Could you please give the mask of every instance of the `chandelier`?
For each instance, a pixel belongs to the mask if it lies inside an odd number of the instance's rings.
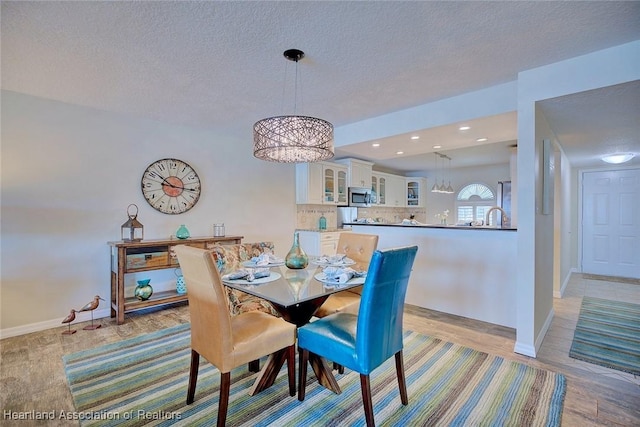
[[[315,162],[329,159],[334,156],[333,139],[333,125],[326,120],[302,115],[296,115],[295,110],[293,115],[276,116],[263,119],[255,123],[253,127],[254,143],[254,156],[259,159],[276,162],[289,163]],[[303,51],[295,49],[289,49],[284,52],[285,58],[296,63],[296,74],[295,97],[297,97],[297,62],[305,56]]]

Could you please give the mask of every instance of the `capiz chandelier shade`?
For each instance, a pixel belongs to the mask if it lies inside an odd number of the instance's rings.
[[[295,163],[302,162],[314,162],[329,159],[334,156],[333,141],[333,125],[326,120],[305,116],[291,115],[287,116],[277,116],[260,120],[254,124],[254,156],[260,159],[277,162]]]
[[[254,156],[259,159],[276,162],[292,163],[315,162],[329,159],[334,156],[333,139],[333,125],[326,120],[297,114],[283,115],[263,119],[255,123],[253,127],[254,145]],[[297,98],[297,62],[304,57],[304,52],[297,49],[289,49],[284,52],[285,59],[296,62],[296,78],[295,97]]]

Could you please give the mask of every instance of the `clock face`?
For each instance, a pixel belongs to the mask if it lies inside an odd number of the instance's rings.
[[[143,194],[148,203],[157,210],[166,214],[179,214],[190,210],[198,201],[201,190],[200,180],[194,169],[188,164],[183,161],[171,158],[157,160],[147,167],[142,177],[141,184]]]

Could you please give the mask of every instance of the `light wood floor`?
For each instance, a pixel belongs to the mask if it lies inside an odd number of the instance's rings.
[[[585,279],[579,274],[573,274],[563,299],[554,300],[555,318],[543,342],[537,358],[533,359],[513,353],[515,330],[407,305],[405,317],[406,328],[500,356],[564,374],[568,380],[562,421],[563,426],[640,426],[640,378],[569,358],[568,354],[582,299],[585,295],[626,301],[640,304],[640,286],[636,285]],[[9,421],[6,411],[27,412],[74,411],[61,360],[62,355],[122,340],[189,321],[188,307],[183,305],[166,309],[128,314],[125,324],[117,326],[112,319],[99,319],[102,327],[94,331],[81,330],[87,323],[71,325],[79,331],[72,335],[62,335],[63,327],[6,339],[0,341],[0,408],[3,414],[0,424],[24,427],[32,425],[77,425],[69,421]]]

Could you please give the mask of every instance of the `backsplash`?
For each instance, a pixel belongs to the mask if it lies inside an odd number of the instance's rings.
[[[311,230],[319,228],[319,220],[322,215],[324,215],[327,221],[327,229],[337,228],[337,209],[335,206],[321,205],[297,205],[297,221],[296,228],[301,229],[306,229]]]
[[[426,208],[399,208],[391,207],[373,206],[368,208],[358,208],[358,218],[372,218],[380,221],[380,217],[383,222],[392,224],[401,222],[404,219],[409,219],[410,215],[415,215],[415,219],[420,222],[426,223]]]
[[[382,222],[389,223],[398,223],[414,214],[416,220],[423,223],[428,223],[426,219],[426,208],[401,208],[377,206],[373,206],[368,208],[358,208],[358,218],[365,218],[382,219]],[[327,221],[327,229],[337,228],[337,207],[326,205],[297,205],[297,221],[296,228],[303,229],[318,229],[319,219],[323,214]]]

